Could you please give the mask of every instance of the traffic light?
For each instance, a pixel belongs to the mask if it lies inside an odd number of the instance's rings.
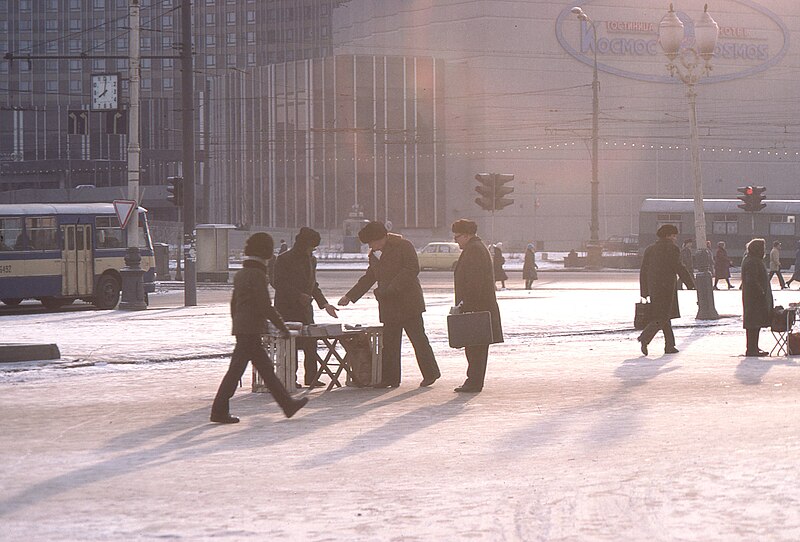
[[[494,203],[495,187],[494,174],[486,173],[480,173],[475,175],[475,179],[481,184],[475,187],[475,191],[479,193],[481,197],[475,199],[476,204],[483,209],[489,211],[494,211]]]
[[[737,206],[747,212],[757,212],[765,208],[766,204],[762,203],[765,197],[764,193],[766,188],[762,186],[748,186],[744,187],[740,187],[736,190],[742,194],[737,198],[743,202]]]
[[[182,206],[183,200],[183,177],[169,177],[168,179],[167,192],[170,194],[166,197],[168,201],[177,207]]]
[[[494,191],[494,210],[500,210],[512,204],[515,200],[503,197],[513,192],[514,188],[510,186],[503,186],[506,184],[514,180],[514,174],[495,174]]]

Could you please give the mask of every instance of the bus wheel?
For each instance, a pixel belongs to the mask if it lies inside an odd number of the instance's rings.
[[[22,299],[20,298],[7,298],[1,300],[5,305],[12,306],[17,306],[21,303]]]
[[[112,309],[117,306],[120,296],[120,284],[116,279],[108,275],[104,275],[99,280],[97,286],[93,303],[98,309]]]
[[[66,300],[61,299],[52,297],[45,297],[40,300],[44,307],[51,310],[60,308],[66,304]]]

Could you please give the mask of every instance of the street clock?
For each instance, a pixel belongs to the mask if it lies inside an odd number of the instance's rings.
[[[119,74],[94,74],[91,76],[92,82],[92,91],[91,110],[114,110],[119,108]]]

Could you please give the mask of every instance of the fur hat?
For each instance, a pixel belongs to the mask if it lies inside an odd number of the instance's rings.
[[[321,239],[320,233],[311,228],[305,227],[301,227],[300,231],[295,237],[295,244],[302,245],[308,247],[315,247],[319,246]]]
[[[679,233],[677,227],[671,224],[665,224],[658,228],[656,233],[657,237],[661,238],[665,238],[671,235],[676,235]]]
[[[269,259],[273,256],[274,246],[273,238],[268,233],[262,232],[257,232],[250,236],[246,241],[244,251],[245,255],[259,257],[265,259]]]
[[[359,231],[358,236],[361,243],[367,243],[379,240],[387,236],[388,231],[383,223],[375,221],[372,221],[368,223]]]
[[[452,223],[451,230],[453,233],[462,234],[475,235],[477,232],[477,224],[473,221],[466,219],[459,219]]]

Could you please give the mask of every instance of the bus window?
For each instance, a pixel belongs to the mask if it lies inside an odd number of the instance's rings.
[[[95,218],[96,243],[95,244],[98,249],[105,248],[120,248],[125,246],[123,240],[123,232],[120,228],[118,219],[114,216],[99,216]]]
[[[28,250],[55,250],[59,249],[56,222],[55,217],[26,217],[26,228],[28,239]]]
[[[0,218],[0,251],[22,250],[24,246],[19,248],[15,247],[17,239],[24,241],[22,234],[22,218]]]

